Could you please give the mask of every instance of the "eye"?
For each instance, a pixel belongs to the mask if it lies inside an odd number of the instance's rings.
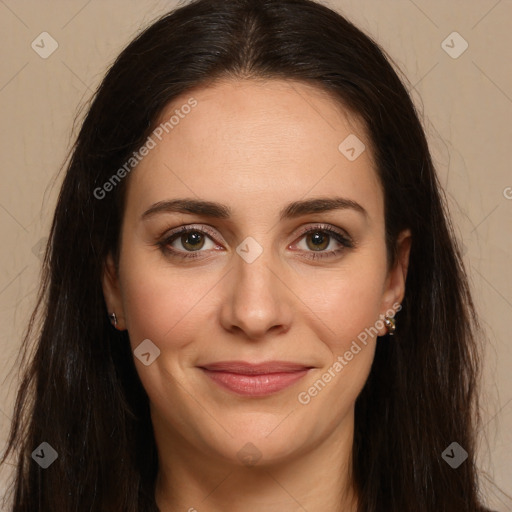
[[[305,248],[303,248],[306,258],[315,259],[319,259],[333,257],[340,255],[345,249],[354,247],[353,241],[344,233],[323,224],[307,228],[301,235],[301,240],[304,239]],[[342,248],[332,249],[332,246],[336,247],[336,244]],[[332,250],[325,250],[329,248],[330,246]]]
[[[185,258],[195,258],[200,257],[200,253],[202,248],[211,249],[217,247],[212,240],[213,234],[208,230],[203,227],[200,228],[192,226],[182,226],[167,236],[158,244],[163,252],[175,256]],[[208,248],[208,241],[213,245]],[[181,246],[181,248],[176,248],[176,245]]]
[[[191,259],[202,257],[201,254],[210,250],[217,250],[221,247],[214,242],[215,234],[204,226],[199,227],[193,226],[182,226],[166,236],[157,244],[163,253],[172,257]],[[305,258],[316,259],[334,257],[340,255],[345,249],[354,247],[353,241],[347,235],[324,224],[320,224],[303,230],[300,236],[300,240],[304,239],[305,245],[300,251],[305,253]],[[335,249],[325,250],[335,245],[342,246]]]

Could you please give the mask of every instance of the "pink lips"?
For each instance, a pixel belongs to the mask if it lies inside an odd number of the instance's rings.
[[[248,396],[264,396],[278,392],[288,387],[305,376],[311,367],[295,363],[280,361],[274,361],[257,364],[252,364],[241,361],[229,361],[210,364],[200,367],[208,377],[222,387],[238,394]]]

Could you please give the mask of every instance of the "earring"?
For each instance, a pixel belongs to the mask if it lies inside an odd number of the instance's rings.
[[[115,313],[114,312],[110,314],[109,313],[109,318],[112,325],[116,328],[117,328],[117,318]]]
[[[384,321],[385,324],[387,328],[389,336],[390,335],[394,335],[396,330],[396,322],[394,318],[392,317],[385,316]]]

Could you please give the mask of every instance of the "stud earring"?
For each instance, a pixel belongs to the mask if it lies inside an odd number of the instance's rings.
[[[396,330],[396,322],[394,318],[392,317],[385,316],[384,321],[385,324],[389,335],[394,335]]]
[[[116,328],[117,328],[117,318],[115,313],[114,312],[110,314],[109,313],[109,318],[112,325]]]

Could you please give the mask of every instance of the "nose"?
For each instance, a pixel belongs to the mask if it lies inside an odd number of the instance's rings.
[[[233,258],[234,267],[226,278],[226,296],[221,308],[221,325],[230,332],[241,332],[247,339],[256,340],[281,333],[287,332],[290,328],[292,317],[292,295],[277,257],[274,258],[270,250],[264,250],[258,258],[250,263],[245,260],[236,253]]]

